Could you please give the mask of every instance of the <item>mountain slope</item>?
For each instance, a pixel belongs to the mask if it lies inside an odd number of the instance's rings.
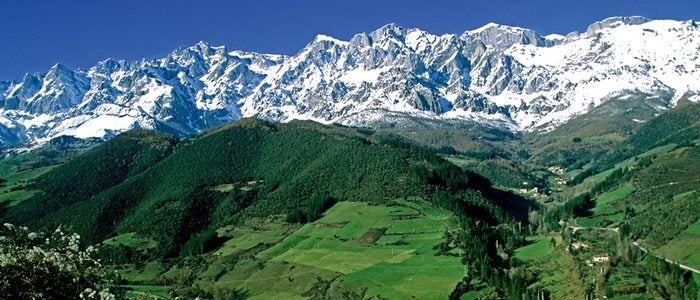
[[[0,120],[0,142],[5,146],[46,140],[61,135],[81,137],[109,137],[132,128],[150,128],[183,136],[197,133],[225,122],[251,116],[280,121],[310,119],[324,123],[407,126],[406,117],[438,121],[447,124],[476,122],[516,131],[550,130],[612,98],[624,99],[627,94],[663,95],[666,100],[653,108],[657,112],[673,106],[683,97],[698,101],[700,30],[695,21],[651,20],[640,17],[615,17],[594,23],[583,33],[542,36],[528,29],[492,24],[460,34],[435,35],[418,29],[406,29],[391,23],[370,33],[360,33],[346,42],[321,34],[294,56],[269,55],[228,50],[224,47],[212,47],[204,43],[178,49],[163,58],[130,63],[108,59],[85,71],[75,71],[58,64],[44,74],[28,74],[19,82],[0,82],[2,113]]]
[[[331,127],[305,122],[278,124],[246,119],[208,132],[200,136],[180,142],[171,154],[157,161],[149,160],[142,164],[129,164],[131,169],[123,169],[120,157],[133,155],[109,154],[109,149],[123,149],[130,136],[141,134],[129,132],[79,156],[37,179],[34,187],[44,192],[9,209],[4,221],[48,227],[61,224],[69,226],[91,242],[97,242],[115,234],[133,232],[152,238],[160,244],[158,255],[176,255],[192,236],[207,229],[215,229],[257,217],[288,213],[298,208],[307,207],[318,194],[340,201],[357,201],[384,203],[398,197],[415,196],[431,199],[435,190],[446,190],[458,195],[460,191],[469,191],[465,199],[471,199],[475,217],[491,223],[524,215],[529,202],[509,194],[491,190],[489,183],[477,175],[468,173],[425,150],[401,147],[409,146],[388,140],[372,142],[351,128]],[[114,184],[103,184],[93,190],[90,179],[79,179],[66,184],[72,174],[91,176],[97,172],[113,173],[115,168],[125,171],[109,180],[121,182]],[[139,153],[136,157],[149,157]]]

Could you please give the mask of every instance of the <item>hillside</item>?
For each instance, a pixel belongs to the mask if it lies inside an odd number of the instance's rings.
[[[524,198],[492,188],[488,180],[472,172],[466,172],[436,155],[428,148],[420,147],[392,134],[376,134],[368,130],[298,121],[282,124],[250,119],[245,119],[178,142],[171,137],[146,131],[127,132],[74,158],[36,178],[30,187],[37,190],[33,196],[8,209],[3,221],[50,229],[59,225],[68,227],[93,244],[108,239],[102,255],[107,259],[120,263],[196,257],[216,249],[229,239],[223,232],[238,229],[253,220],[281,218],[291,225],[314,221],[336,202],[360,202],[387,207],[402,206],[425,213],[429,218],[447,213],[454,223],[447,228],[467,230],[489,244],[468,239],[464,247],[474,248],[467,261],[471,264],[495,265],[504,263],[496,255],[498,243],[513,248],[523,240],[517,232],[500,229],[495,225],[526,222],[526,212],[536,206]],[[442,241],[445,229],[434,229],[430,244],[419,247],[442,247],[446,252],[457,247],[455,242]],[[392,217],[394,213],[388,214],[384,229],[399,225],[398,218],[410,218],[416,212],[407,212],[407,217]],[[258,244],[255,254],[275,244]],[[364,230],[381,230],[371,225]],[[465,238],[450,234],[452,240]],[[516,292],[504,287],[502,293]],[[368,236],[368,244],[377,240]],[[443,227],[439,221],[431,226]]]
[[[7,177],[10,188],[22,183],[24,197],[3,208],[2,221],[49,229],[60,225],[80,234],[87,242],[100,245],[100,258],[118,270],[131,293],[189,296],[235,293],[255,298],[284,297],[386,297],[390,298],[501,297],[524,295],[554,299],[599,296],[674,298],[692,294],[696,286],[689,273],[655,257],[682,263],[684,267],[697,267],[697,192],[699,171],[697,103],[685,102],[658,115],[644,109],[633,112],[613,100],[607,106],[651,119],[630,123],[626,129],[614,126],[616,115],[595,110],[547,134],[486,136],[495,132],[461,132],[456,128],[431,135],[422,130],[357,128],[304,121],[281,123],[247,119],[218,127],[186,140],[145,130],[129,131],[55,166],[34,168],[23,156],[9,157],[25,165]],[[597,253],[608,253],[612,262],[601,272],[589,260]],[[551,149],[567,150],[567,145],[589,151],[565,156]],[[419,146],[411,138],[432,146]]]
[[[576,278],[576,285],[597,296],[618,297],[687,298],[694,299],[698,296],[696,279],[700,246],[697,242],[698,198],[700,155],[700,141],[697,128],[700,104],[682,103],[677,107],[664,112],[638,125],[636,129],[613,140],[607,140],[606,150],[595,156],[571,156],[586,161],[573,164],[567,169],[553,169],[549,180],[552,193],[544,210],[544,217],[537,223],[541,236],[533,239],[542,241],[550,230],[561,231],[563,239],[560,243],[568,248],[537,248],[533,245],[517,250],[523,253],[526,263],[541,273],[538,282],[547,282],[554,298],[561,297],[572,290],[550,274],[561,274],[569,271],[553,271],[565,265],[574,272],[567,276]],[[605,252],[611,256],[609,264],[591,263],[592,256]],[[537,251],[563,257],[555,263],[541,258]],[[601,145],[601,141],[596,142],[582,135],[582,140],[572,144]],[[539,141],[545,141],[550,137],[540,136]],[[537,155],[551,155],[546,150]]]

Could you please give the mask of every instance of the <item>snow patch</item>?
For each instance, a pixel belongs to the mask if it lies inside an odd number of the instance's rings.
[[[566,37],[560,34],[553,33],[551,34],[544,36],[545,39],[550,40],[556,41],[560,40],[564,40]]]
[[[89,116],[83,116],[67,120],[65,126],[66,128],[61,128],[52,138],[64,135],[73,136],[79,138],[87,138],[96,137],[101,138],[106,136],[111,132],[121,132],[126,131],[135,127],[136,118],[132,117],[123,117],[106,115],[102,115],[92,118]]]
[[[370,83],[375,83],[378,79],[381,74],[392,68],[387,67],[385,68],[381,68],[368,70],[360,68],[351,70],[344,73],[339,79],[344,82],[356,86],[358,86],[365,82]]]

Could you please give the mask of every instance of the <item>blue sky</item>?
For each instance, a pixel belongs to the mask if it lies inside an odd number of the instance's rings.
[[[419,27],[432,33],[459,33],[492,22],[531,28],[542,34],[582,31],[594,21],[617,15],[643,15],[651,18],[696,19],[700,16],[700,0],[595,0],[579,1],[557,0],[525,0],[515,1],[495,0],[477,1],[403,0],[399,1],[365,0],[339,1],[325,0],[300,0],[274,1],[172,0],[168,1],[124,0],[113,1],[89,0],[0,0],[0,80],[18,80],[27,72],[44,72],[52,65],[59,62],[73,68],[86,68],[107,57],[130,60],[159,57],[180,46],[193,44],[201,40],[217,45],[225,45],[229,48],[268,53],[294,54],[320,33],[348,40],[354,33],[371,31],[391,22],[407,27]]]

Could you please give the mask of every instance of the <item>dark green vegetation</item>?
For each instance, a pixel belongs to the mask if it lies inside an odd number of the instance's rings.
[[[395,218],[418,218],[422,210],[427,217],[444,214],[437,207],[447,210],[459,230],[452,232],[440,222],[434,223],[427,244],[413,244],[411,237],[388,242],[400,249],[417,251],[428,257],[411,260],[413,269],[436,255],[462,256],[472,270],[470,278],[481,281],[480,285],[491,286],[495,295],[518,295],[525,292],[526,280],[508,275],[509,261],[500,252],[511,251],[524,242],[519,223],[526,222],[526,211],[537,207],[522,197],[492,188],[490,181],[472,172],[467,172],[434,154],[434,150],[417,146],[395,135],[374,133],[359,129],[320,125],[308,122],[277,124],[255,120],[243,120],[179,142],[169,136],[145,131],[135,131],[123,134],[72,159],[36,178],[28,187],[36,193],[6,211],[3,220],[50,229],[59,225],[67,226],[94,244],[103,241],[101,254],[105,260],[114,264],[157,262],[167,263],[172,272],[177,273],[185,266],[194,266],[237,236],[226,236],[224,228],[237,228],[249,220],[279,215],[292,224],[310,222],[322,217],[322,213],[337,201],[359,201],[376,205],[396,205],[396,201],[409,196],[418,201],[400,202],[416,211]],[[204,275],[203,265],[187,275],[164,276],[159,282],[143,280],[154,276],[140,273],[128,281],[133,283],[170,285],[177,294],[191,296],[200,293],[215,294],[232,287],[194,283]],[[225,271],[246,269],[251,256],[274,245],[256,244],[252,248],[227,259]],[[359,237],[352,235],[364,247],[373,245],[393,229],[371,227]],[[321,295],[332,292],[317,285],[331,284],[319,281],[310,286],[306,293]],[[463,288],[454,289],[460,276],[452,276],[450,288],[440,293],[461,295]],[[364,277],[360,276],[343,290],[354,293],[360,291]],[[348,247],[340,230],[337,247]],[[371,251],[362,247],[356,250],[360,256],[371,255]],[[446,237],[441,243],[434,234]],[[318,267],[307,263],[305,268]]]
[[[35,191],[30,188],[31,181],[38,176],[43,174],[50,170],[58,164],[75,155],[97,144],[100,141],[94,140],[81,140],[71,137],[62,136],[49,141],[44,145],[36,149],[29,151],[11,151],[4,154],[4,158],[0,160],[0,205],[8,206],[12,206],[32,196]]]
[[[635,298],[696,299],[698,287],[689,268],[700,268],[700,135],[700,104],[685,103],[656,115],[670,101],[664,96],[636,94],[615,99],[546,134],[519,135],[481,128],[436,129],[430,121],[413,119],[415,130],[396,127],[377,129],[325,126],[310,122],[279,124],[247,119],[180,141],[166,135],[143,131],[128,132],[56,166],[37,166],[11,170],[4,174],[6,194],[23,193],[1,211],[3,220],[50,229],[62,223],[92,242],[101,244],[101,258],[117,267],[131,296],[148,293],[164,296],[207,296],[219,299],[228,294],[258,298],[376,298],[528,299]]]
[[[700,215],[700,203],[697,191],[700,186],[700,152],[698,130],[700,118],[700,105],[685,103],[646,122],[626,134],[609,149],[591,159],[584,155],[583,160],[566,165],[565,160],[554,159],[570,169],[551,175],[561,179],[559,184],[553,186],[552,202],[545,210],[543,217],[532,214],[540,232],[560,231],[567,251],[571,258],[582,288],[586,294],[611,298],[633,298],[694,299],[698,296],[696,283],[692,280],[692,272],[659,257],[671,260],[691,268],[698,268],[697,253],[700,253],[700,245],[693,229]],[[609,254],[609,262],[597,263],[592,260],[595,254]],[[554,294],[565,288],[554,285],[549,290]],[[543,268],[540,273],[555,272],[550,268]],[[585,143],[586,135],[582,135],[580,143]],[[540,261],[537,267],[548,266]]]

